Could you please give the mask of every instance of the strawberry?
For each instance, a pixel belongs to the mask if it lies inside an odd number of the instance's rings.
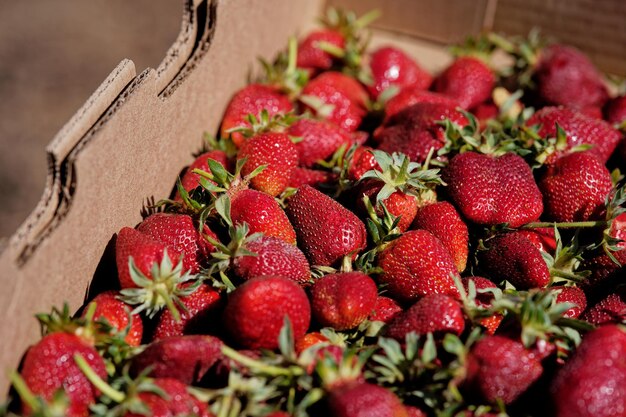
[[[397,396],[390,391],[382,387],[373,384],[362,382],[349,382],[332,389],[329,393],[326,400],[329,413],[334,417],[408,417],[408,413]]]
[[[374,99],[378,98],[380,94],[392,86],[396,86],[400,90],[408,87],[419,88],[423,90],[427,90],[432,82],[432,76],[401,50],[392,46],[384,46],[371,53],[369,65],[374,83],[369,88],[370,94]]]
[[[293,171],[287,187],[295,188],[299,188],[304,185],[308,185],[318,189],[322,185],[330,183],[334,180],[334,175],[330,172],[318,170],[299,167],[296,167]]]
[[[564,313],[562,317],[571,318],[578,318],[585,310],[587,306],[587,301],[585,293],[579,288],[575,286],[554,286],[550,288],[554,291],[559,291],[556,297],[556,303],[571,303],[573,306]]]
[[[89,406],[94,404],[99,392],[86,377],[74,361],[74,355],[78,354],[82,356],[97,375],[101,378],[105,378],[107,374],[104,361],[94,347],[76,335],[62,332],[54,332],[48,334],[28,350],[25,356],[21,372],[21,376],[27,387],[33,394],[41,397],[46,401],[52,401],[58,390],[62,390],[67,397],[68,403],[64,414],[70,417],[86,417],[90,415]],[[24,402],[22,406],[22,414],[31,415],[31,405]]]
[[[479,224],[494,225],[501,223],[507,223],[512,227],[518,227],[529,222],[537,220],[543,211],[542,196],[535,182],[530,168],[520,156],[510,153],[499,156],[486,155],[473,152],[466,152],[457,155],[451,159],[448,166],[443,172],[443,180],[448,184],[447,191],[454,204],[468,220]]]
[[[265,85],[257,84],[250,84],[237,92],[233,97],[226,108],[220,129],[220,133],[222,137],[228,137],[231,129],[243,127],[251,127],[248,118],[248,114],[259,115],[263,109],[268,112],[270,117],[279,114],[285,114],[293,110],[293,106],[288,97],[279,92],[276,88]],[[245,143],[245,138],[241,132],[232,132],[230,135],[237,148],[241,146]]]
[[[623,415],[626,406],[626,334],[619,325],[605,325],[587,334],[578,348],[568,362],[558,372],[552,382],[550,389],[554,408],[551,414],[557,417],[610,417]]]
[[[539,360],[519,342],[502,336],[487,336],[475,343],[467,357],[467,374],[464,386],[470,391],[478,395],[490,403],[501,401],[505,404],[510,404],[528,389],[543,373],[543,369]]]
[[[130,370],[131,375],[146,374],[154,378],[174,378],[188,385],[199,382],[207,371],[214,365],[221,356],[222,341],[212,336],[175,336],[152,342],[143,351],[132,358]]]
[[[234,225],[240,225],[247,222],[250,234],[257,233],[262,233],[267,236],[271,236],[279,238],[288,243],[292,244],[296,244],[296,234],[287,216],[276,200],[266,194],[259,191],[246,189],[239,192],[232,197],[231,206],[231,217]]]
[[[378,148],[389,153],[397,152],[405,154],[413,161],[421,163],[425,161],[432,148],[436,151],[445,145],[445,127],[438,124],[447,118],[461,126],[467,125],[467,118],[452,105],[440,103],[420,102],[401,111],[388,121],[383,128],[379,129],[375,134],[375,140],[379,143]]]
[[[223,305],[220,294],[208,285],[201,285],[195,292],[179,299],[186,309],[180,312],[180,319],[176,320],[175,316],[169,310],[165,310],[159,317],[152,338],[153,341],[175,336],[179,336],[193,334],[207,334],[213,329],[212,325],[220,315]]]
[[[308,168],[313,167],[318,161],[325,160],[330,157],[343,145],[349,145],[352,141],[350,135],[342,129],[336,125],[327,121],[303,118],[293,123],[287,130],[287,134],[300,139],[295,145],[298,155],[299,165]]]
[[[407,310],[396,315],[388,324],[385,334],[386,336],[397,340],[403,342],[408,333],[413,332],[419,335],[424,335],[428,333],[432,333],[436,336],[442,336],[447,333],[452,333],[458,335],[462,333],[465,327],[465,320],[460,303],[453,298],[442,294],[432,294],[422,298]]]
[[[458,292],[451,276],[457,274],[457,270],[451,255],[439,239],[426,230],[407,231],[380,252],[378,259],[378,266],[384,271],[379,278],[380,283],[386,284],[390,295],[395,299],[402,301],[412,301],[430,294],[444,294],[457,296]]]
[[[319,332],[309,332],[311,333],[306,333],[303,337],[295,341],[295,351],[299,356],[302,352],[311,347],[320,344],[328,344],[330,340]]]
[[[603,216],[605,209],[605,200],[612,190],[613,186],[610,173],[601,161],[589,152],[575,152],[561,157],[549,165],[539,185],[544,197],[545,216],[549,219],[558,222],[584,221],[598,219]]]
[[[206,240],[205,236],[215,239],[218,238],[205,224],[202,235],[198,232],[191,217],[187,215],[177,214],[155,213],[144,219],[137,228],[138,231],[159,241],[167,245],[168,251],[172,250],[172,253],[179,253],[183,254],[183,269],[192,273],[196,273],[205,265],[210,253],[216,249]]]
[[[359,181],[367,171],[374,170],[381,170],[376,160],[371,147],[365,146],[358,146],[354,151],[349,161],[347,176],[351,181]]]
[[[308,262],[304,254],[295,245],[289,244],[280,239],[269,236],[262,236],[245,243],[245,248],[250,252],[256,254],[252,256],[249,255],[237,256],[232,260],[233,269],[236,275],[246,280],[265,275],[275,275],[289,278],[303,285],[309,283],[311,279],[311,274]]]
[[[181,179],[181,183],[184,189],[189,193],[200,185],[199,179],[200,181],[201,176],[193,172],[194,169],[198,169],[206,172],[210,171],[209,167],[208,160],[211,159],[219,163],[225,168],[227,168],[229,164],[228,158],[226,153],[220,150],[211,150],[213,151],[206,152],[197,157],[191,165],[187,169]],[[180,200],[180,196],[177,190],[175,200]]]
[[[549,228],[535,228],[531,229],[519,230],[518,233],[531,241],[535,247],[541,251],[548,253],[554,253],[557,244],[556,242],[554,228],[547,227]]]
[[[567,138],[568,149],[584,144],[593,145],[589,152],[597,156],[602,163],[606,163],[616,147],[621,137],[619,132],[606,122],[584,115],[573,110],[561,107],[544,107],[528,119],[526,123],[527,126],[539,126],[538,134],[543,137],[553,137],[557,136],[556,123],[566,132]]]
[[[368,275],[360,272],[348,272],[327,275],[315,281],[310,291],[311,295],[311,308],[313,316],[320,325],[326,327],[330,326],[337,330],[348,330],[357,326],[368,317],[375,307],[378,293],[376,285]]]
[[[485,242],[488,249],[479,253],[479,266],[496,282],[507,280],[519,290],[545,287],[550,281],[550,271],[539,250],[525,237],[514,232],[499,235]]]
[[[617,324],[626,322],[626,293],[623,289],[619,289],[611,293],[584,312],[581,318],[586,321],[594,325],[598,326],[611,323],[617,323]]]
[[[439,93],[427,91],[417,87],[407,87],[401,91],[387,102],[385,106],[385,122],[386,122],[405,109],[415,104],[425,102],[445,105],[452,108],[456,108],[460,106],[454,99],[445,95]]]
[[[292,173],[298,162],[298,154],[294,144],[285,133],[270,132],[259,134],[252,137],[243,144],[237,157],[238,160],[247,160],[242,169],[242,174],[245,176],[250,174],[261,166],[266,165],[265,169],[250,180],[251,187],[275,197],[282,192],[286,188]]]
[[[143,323],[140,315],[136,314],[132,314],[127,304],[126,304],[118,298],[119,293],[115,291],[107,291],[97,295],[91,302],[96,305],[92,318],[94,320],[104,320],[119,332],[126,332],[125,341],[131,346],[140,346],[143,333]],[[85,309],[82,316],[89,310]]]
[[[123,417],[139,417],[147,415],[154,417],[193,416],[204,417],[212,417],[213,415],[207,410],[207,405],[190,394],[185,384],[173,378],[157,378],[150,381],[155,388],[144,391],[139,391],[136,395],[136,400],[146,408],[146,413],[133,411],[135,407],[129,406],[127,412],[123,414]]]
[[[562,105],[577,109],[592,107],[601,108],[608,98],[608,93],[601,73],[596,69],[587,56],[575,48],[559,44],[555,44],[541,50],[539,61],[535,69],[538,95],[547,105]]]
[[[462,108],[466,109],[470,109],[489,99],[495,84],[495,76],[492,70],[482,61],[476,58],[468,56],[458,57],[442,74],[440,74],[434,82],[434,90],[450,97],[457,101]]]
[[[267,276],[250,279],[230,294],[223,316],[224,324],[231,337],[241,346],[251,349],[275,349],[278,345],[278,338],[285,316],[289,318],[292,326],[294,338],[298,339],[306,333],[309,325],[311,312],[309,302],[303,289],[295,282],[287,278],[275,276]]]
[[[286,211],[288,216],[295,228],[300,245],[311,265],[332,265],[341,260],[344,256],[356,254],[366,246],[366,233],[364,224],[351,212],[329,197],[309,186],[306,185],[298,189],[297,193],[289,199]],[[319,228],[323,224],[323,230]]]
[[[119,281],[122,288],[133,288],[137,286],[132,279],[128,264],[131,256],[137,268],[146,276],[150,276],[153,265],[161,262],[164,256],[166,245],[158,240],[136,230],[128,227],[124,227],[120,231],[116,240],[116,260],[119,277]],[[173,250],[168,250],[167,254],[170,259],[177,261],[180,256],[180,252]]]
[[[406,411],[407,409],[408,417],[428,417],[426,416],[428,415],[418,408],[411,406],[405,406]]]
[[[417,213],[412,225],[412,229],[422,229],[428,231],[438,238],[450,253],[459,272],[465,270],[468,254],[468,243],[469,237],[467,227],[454,207],[449,202],[439,202],[421,207]]]
[[[473,301],[478,309],[486,309],[491,307],[494,299],[494,295],[492,292],[483,290],[490,290],[497,289],[497,286],[487,278],[476,276],[463,278],[463,283],[466,293],[469,293],[470,280],[477,291]],[[477,323],[486,329],[487,334],[493,335],[499,327],[503,319],[503,315],[499,313],[496,313],[490,316],[479,318]],[[466,306],[466,313],[468,312]]]
[[[382,296],[377,296],[376,303],[373,312],[370,314],[369,319],[371,321],[381,321],[385,323],[389,323],[396,316],[403,311],[396,301],[388,297]]]
[[[330,29],[323,29],[310,32],[298,45],[297,67],[309,70],[313,73],[320,71],[328,70],[332,67],[334,60],[334,56],[320,48],[320,43],[326,43],[343,50],[345,46],[345,38],[339,31]]]
[[[620,95],[622,96],[615,97],[608,100],[603,109],[604,113],[604,120],[612,124],[619,124],[626,121],[626,95]]]
[[[330,71],[321,74],[310,81],[303,89],[301,99],[307,106],[312,107],[315,114],[321,116],[349,132],[357,130],[366,112],[367,93],[358,81],[348,76],[338,72]]]

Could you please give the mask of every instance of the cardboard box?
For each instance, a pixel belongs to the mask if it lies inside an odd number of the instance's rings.
[[[190,153],[200,148],[203,132],[215,132],[226,104],[235,90],[243,85],[256,56],[271,57],[286,44],[287,36],[305,33],[326,6],[324,0],[267,0],[262,2],[250,0],[185,0],[181,33],[157,69],[147,69],[138,75],[132,61],[123,60],[48,146],[49,174],[46,190],[39,204],[0,255],[1,284],[0,315],[5,318],[0,333],[3,339],[0,361],[3,370],[15,368],[28,345],[38,340],[39,332],[33,313],[47,311],[67,300],[73,310],[81,306],[90,286],[116,279],[106,266],[111,259],[115,233],[124,226],[137,224],[141,219],[141,210],[148,197],[159,199],[168,195],[181,168],[191,162]],[[506,28],[512,17],[505,10],[522,9],[521,3],[532,5],[531,11],[536,14],[542,3],[538,1],[482,0],[475,2],[448,0],[433,2],[406,0],[387,0],[382,7],[385,17],[377,24],[372,46],[392,42],[404,48],[431,72],[439,72],[451,60],[441,45],[480,31],[484,27]],[[605,67],[626,74],[623,49],[616,51],[608,47],[625,48],[623,25],[611,42],[602,42]],[[380,3],[372,1],[332,0],[332,4],[362,12]],[[619,15],[625,22],[626,10],[621,1],[609,1],[615,9],[597,7],[595,17],[604,9],[614,23]],[[560,10],[556,5],[571,4],[587,5],[596,2],[559,0],[546,3],[548,10]],[[528,18],[511,26],[516,31],[525,31],[534,21],[528,10]],[[6,373],[0,374],[0,391],[7,392]]]

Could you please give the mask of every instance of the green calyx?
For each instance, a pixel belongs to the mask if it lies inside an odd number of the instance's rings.
[[[159,264],[155,262],[152,266],[150,277],[145,276],[137,267],[132,257],[129,257],[128,264],[131,278],[138,288],[128,288],[121,291],[121,299],[128,304],[136,306],[131,314],[136,314],[144,312],[152,319],[155,315],[165,307],[170,311],[175,320],[180,321],[179,308],[186,312],[186,308],[180,299],[189,295],[196,291],[201,284],[197,277],[188,271],[183,272],[183,262],[182,257],[174,266],[165,248],[162,260]],[[181,286],[185,283],[189,283],[191,285]]]
[[[259,60],[264,73],[256,82],[270,85],[278,88],[288,95],[289,98],[293,100],[299,96],[303,87],[309,82],[309,76],[308,72],[297,67],[297,40],[291,36],[288,42],[288,49],[279,54],[273,63],[271,63],[261,58]]]
[[[259,134],[269,132],[283,132],[296,121],[302,117],[296,115],[292,112],[284,114],[279,113],[271,116],[270,115],[267,109],[263,109],[258,115],[248,114],[247,119],[249,126],[244,126],[233,128],[228,130],[229,133],[239,132],[246,138],[250,138]]]
[[[546,252],[541,251],[542,256],[548,267],[550,272],[552,283],[556,284],[562,281],[566,282],[582,283],[591,273],[591,271],[583,271],[577,270],[583,260],[582,255],[589,247],[580,247],[578,237],[578,229],[568,244],[564,246],[561,236],[557,227],[554,228],[556,244],[555,255],[553,256]]]
[[[50,400],[46,400],[43,398],[34,394],[30,389],[22,377],[15,370],[8,375],[12,385],[22,402],[30,408],[30,412],[29,416],[34,417],[63,417],[67,416],[67,412],[69,405],[69,399],[64,389],[60,389],[55,392]]]

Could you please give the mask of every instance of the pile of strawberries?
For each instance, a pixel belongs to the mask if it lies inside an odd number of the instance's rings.
[[[330,10],[323,28],[295,41],[272,63],[263,61],[264,75],[235,93],[225,111],[218,137],[207,139],[208,147],[178,180],[171,198],[151,207],[139,226],[120,229],[115,242],[118,277],[74,316],[67,307],[39,317],[45,336],[26,352],[21,369],[12,375],[13,395],[7,411],[29,416],[334,416],[338,417],[475,416],[626,416],[626,331],[619,325],[626,317],[626,291],[620,286],[624,276],[626,220],[620,170],[626,159],[626,142],[620,129],[626,120],[626,97],[610,97],[603,77],[580,51],[560,44],[542,45],[538,38],[508,39],[490,33],[456,49],[456,59],[435,77],[395,46],[366,51],[364,26],[373,18]],[[510,58],[496,67],[489,60],[495,51]]]

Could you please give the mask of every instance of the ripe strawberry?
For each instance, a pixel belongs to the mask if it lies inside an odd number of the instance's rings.
[[[169,254],[178,253],[183,254],[183,269],[196,274],[206,262],[210,255],[215,249],[206,239],[205,236],[215,239],[218,237],[205,225],[203,231],[204,237],[200,234],[194,224],[193,220],[189,215],[177,214],[155,213],[146,218],[137,228],[138,231],[147,235],[167,245]]]
[[[491,101],[487,101],[489,102],[482,103],[472,109],[472,113],[478,121],[481,129],[484,129],[486,126],[488,121],[495,119],[497,119],[500,111],[499,107]]]
[[[434,236],[438,238],[450,253],[459,272],[465,270],[468,254],[468,244],[469,236],[467,227],[454,207],[449,202],[439,202],[421,207],[417,213],[412,226],[415,229],[422,229],[431,232]]]
[[[398,314],[389,323],[385,335],[402,342],[404,341],[407,334],[413,332],[419,335],[424,335],[428,333],[434,333],[435,336],[442,336],[446,333],[452,333],[458,335],[462,333],[465,327],[465,320],[460,303],[453,298],[442,294],[432,294],[422,298],[407,310]]]
[[[554,409],[552,415],[556,417],[610,417],[623,415],[626,405],[626,335],[620,326],[613,325],[605,325],[587,334],[578,348],[562,369],[559,370],[550,387]]]
[[[407,409],[408,417],[427,417],[427,413],[426,415],[423,411],[418,408],[410,406],[405,406],[406,411]]]
[[[448,184],[447,191],[455,205],[467,219],[478,224],[493,225],[501,223],[507,223],[512,227],[518,227],[529,222],[537,220],[543,211],[542,196],[535,182],[530,168],[520,156],[510,153],[499,156],[484,155],[473,152],[466,152],[457,155],[451,159],[448,166],[443,172],[443,180]]]
[[[436,79],[434,85],[434,90],[455,99],[463,109],[470,109],[489,99],[495,84],[495,76],[492,70],[482,61],[476,58],[468,56],[458,58],[441,74]]]
[[[537,90],[542,100],[549,105],[562,105],[577,109],[592,107],[601,108],[608,98],[608,93],[601,73],[596,69],[587,56],[575,48],[558,44],[554,44],[542,50],[538,64],[535,70],[535,76],[537,83]]]
[[[367,171],[374,170],[380,170],[380,167],[372,152],[373,148],[366,146],[358,146],[354,151],[349,162],[347,175],[350,180],[355,181],[359,181]]]
[[[390,391],[377,385],[363,382],[352,382],[343,384],[338,387],[334,388],[328,392],[327,400],[328,410],[332,416],[337,417],[408,417],[408,413],[397,396]]]
[[[298,154],[299,166],[310,168],[315,165],[319,160],[325,160],[330,157],[343,145],[349,145],[352,141],[351,136],[345,131],[336,125],[327,121],[303,118],[297,121],[288,128],[287,135],[301,139],[295,145]]]
[[[474,286],[476,289],[476,295],[473,301],[478,308],[490,308],[494,299],[494,294],[490,292],[485,292],[480,290],[485,290],[496,289],[497,287],[493,282],[486,278],[477,276],[473,276],[471,277],[463,278],[463,284],[466,292],[469,292],[469,282],[472,281]],[[501,313],[496,313],[491,316],[478,319],[478,323],[486,329],[487,334],[493,335],[499,327],[504,317]]]
[[[545,287],[550,281],[550,271],[539,250],[523,235],[514,232],[499,235],[485,242],[488,249],[479,253],[480,267],[496,282],[507,280],[519,290]]]
[[[605,297],[596,304],[584,312],[581,318],[586,321],[594,325],[598,326],[611,323],[615,323],[617,324],[626,322],[626,292],[622,289],[618,289]]]
[[[616,97],[609,100],[604,107],[604,119],[608,122],[612,124],[618,124],[624,122],[626,119],[626,95],[622,95],[617,97]]]
[[[556,297],[556,303],[570,303],[574,305],[564,313],[562,317],[571,318],[578,318],[585,310],[587,306],[587,301],[585,293],[579,288],[575,286],[555,286],[550,288],[554,291],[560,291]]]
[[[608,123],[585,115],[569,109],[560,107],[544,107],[529,118],[525,125],[530,126],[541,125],[537,133],[543,137],[555,137],[557,134],[556,123],[566,132],[567,137],[568,149],[583,144],[588,144],[594,146],[587,152],[594,153],[602,163],[606,163],[616,147],[622,135]]]
[[[486,336],[473,346],[467,357],[467,375],[464,384],[467,389],[491,403],[501,401],[505,404],[510,404],[528,389],[543,373],[543,369],[539,360],[518,341],[500,336]]]
[[[24,360],[21,375],[26,385],[33,394],[41,397],[46,401],[51,401],[58,390],[63,390],[67,396],[69,403],[65,411],[69,417],[86,417],[90,415],[89,406],[94,404],[99,392],[86,377],[74,361],[74,355],[80,354],[100,378],[106,378],[105,363],[93,346],[74,334],[55,332],[46,335],[36,344],[27,351]],[[25,402],[22,407],[23,415],[30,415],[31,409]]]
[[[341,33],[335,30],[327,29],[323,29],[310,32],[298,45],[297,67],[309,70],[313,73],[320,71],[328,70],[332,67],[334,60],[333,56],[319,47],[320,43],[327,43],[343,50],[345,46],[345,38]]]
[[[532,228],[534,229],[519,230],[518,233],[528,239],[541,251],[549,253],[554,253],[557,244],[556,243],[554,228]]]
[[[605,209],[605,200],[613,188],[610,171],[590,152],[575,152],[558,158],[554,163],[550,164],[539,185],[544,197],[545,216],[551,220],[558,222],[582,221],[598,219],[602,216]]]
[[[213,331],[214,324],[220,316],[223,305],[220,294],[208,285],[201,285],[196,291],[189,295],[180,298],[180,302],[184,305],[186,310],[180,310],[180,318],[178,321],[169,310],[165,310],[159,317],[152,338],[153,341],[170,337],[194,334],[207,334]]]
[[[374,99],[378,98],[381,93],[392,86],[396,86],[401,90],[408,87],[418,88],[423,90],[427,90],[432,82],[433,78],[428,72],[423,69],[412,59],[401,50],[392,46],[386,46],[378,49],[371,54],[369,65],[374,83],[369,88],[370,94]]]
[[[441,104],[453,108],[459,107],[459,104],[452,98],[442,94],[434,92],[426,91],[420,88],[414,87],[407,87],[401,91],[387,102],[385,108],[385,122],[386,122],[405,109],[415,104],[425,102],[436,104]]]
[[[290,244],[296,244],[296,234],[287,216],[276,200],[266,194],[259,191],[246,189],[239,192],[232,197],[231,206],[231,217],[234,225],[240,225],[247,222],[250,234],[257,233],[262,233],[267,236],[271,236],[279,238]]]
[[[384,271],[379,278],[380,283],[386,284],[390,295],[400,301],[412,301],[430,294],[443,294],[459,296],[451,275],[458,273],[451,255],[439,239],[426,230],[415,230],[406,232],[383,249],[378,258],[378,265]]]
[[[314,106],[313,110],[315,114],[321,116],[349,132],[357,130],[366,112],[367,93],[360,83],[354,79],[339,72],[329,71],[321,74],[309,82],[304,88],[302,92],[301,100],[304,100],[309,107]],[[326,114],[325,105],[331,105],[332,109],[329,108],[328,114]]]
[[[217,361],[221,356],[222,342],[214,336],[175,336],[159,340],[151,343],[140,353],[133,357],[131,361],[130,373],[134,376],[145,373],[149,368],[148,375],[154,378],[171,378],[176,379],[188,385],[194,384],[200,381],[204,375]]]
[[[187,169],[181,179],[181,183],[184,189],[189,193],[200,185],[200,175],[193,172],[194,169],[198,169],[206,172],[210,172],[208,160],[211,159],[221,164],[224,168],[228,168],[228,158],[225,152],[218,150],[214,150],[212,151],[206,152],[197,157],[191,165]],[[180,196],[178,192],[176,194],[175,200],[180,200]]]
[[[445,128],[438,123],[448,118],[461,126],[467,125],[467,118],[452,105],[440,103],[419,102],[398,113],[386,123],[384,127],[375,132],[375,140],[379,143],[378,148],[389,153],[397,152],[405,154],[413,161],[421,163],[425,161],[431,149],[437,150],[443,147],[445,143]]]
[[[251,127],[248,118],[248,114],[259,115],[263,109],[268,112],[270,117],[279,114],[285,114],[293,110],[293,106],[288,97],[282,94],[276,89],[267,85],[255,84],[250,84],[237,92],[233,97],[226,108],[220,129],[220,133],[222,137],[228,137],[230,129],[242,127]],[[245,143],[245,139],[241,132],[234,132],[229,135],[237,147],[241,147]]]
[[[328,344],[330,340],[319,332],[311,332],[305,334],[302,338],[295,340],[295,352],[299,355],[304,351],[310,347],[320,344]]]
[[[383,296],[378,296],[375,303],[374,311],[370,314],[369,319],[371,321],[381,321],[385,323],[388,323],[396,316],[404,310],[399,306],[397,302],[390,298]]]
[[[153,390],[140,391],[136,394],[138,402],[147,408],[147,413],[152,417],[195,416],[202,417],[211,417],[214,415],[208,411],[208,406],[189,393],[188,388],[184,383],[172,378],[156,378],[151,381],[161,393],[158,393]],[[134,407],[129,407],[129,411],[123,414],[123,417],[141,417],[147,415],[142,412],[133,412]]]
[[[288,317],[292,325],[294,340],[302,337],[306,332],[309,325],[311,312],[309,302],[303,289],[295,282],[287,278],[275,276],[264,276],[266,277],[253,278],[237,288],[229,297],[223,317],[224,324],[231,337],[241,346],[251,349],[275,349],[278,345],[278,337],[284,322],[284,318]]]
[[[366,245],[366,233],[364,224],[351,212],[334,200],[311,187],[306,185],[298,189],[297,193],[289,199],[286,211],[288,216],[295,228],[300,245],[311,265],[332,265],[341,260],[344,256],[354,254],[362,250]]]
[[[295,188],[299,188],[306,184],[315,188],[319,188],[320,185],[327,184],[333,181],[334,175],[330,172],[305,168],[296,167],[293,171],[287,187]]]
[[[310,291],[311,295],[311,308],[313,316],[322,327],[332,327],[337,330],[348,330],[357,326],[368,317],[375,307],[378,292],[375,282],[367,275],[360,272],[346,272],[327,275],[315,281]]]
[[[245,248],[256,255],[252,256],[244,255],[235,257],[232,262],[233,269],[236,275],[246,280],[265,275],[273,275],[286,277],[295,281],[302,285],[309,283],[311,279],[311,275],[309,265],[305,256],[295,245],[289,244],[280,239],[269,236],[263,236],[245,243]]]
[[[143,333],[143,323],[140,314],[131,314],[131,310],[126,303],[118,299],[119,293],[115,291],[107,291],[97,295],[91,302],[97,304],[92,319],[97,320],[102,319],[107,321],[112,327],[121,332],[126,331],[127,333],[124,339],[130,346],[140,346]],[[84,310],[83,317],[87,310]]]
[[[250,174],[255,170],[262,165],[266,165],[265,169],[250,180],[251,187],[275,197],[282,192],[286,188],[291,176],[293,170],[296,166],[298,161],[298,156],[296,148],[287,135],[283,133],[270,132],[256,135],[247,140],[241,147],[237,160],[248,159],[242,169],[242,174],[245,176]]]

